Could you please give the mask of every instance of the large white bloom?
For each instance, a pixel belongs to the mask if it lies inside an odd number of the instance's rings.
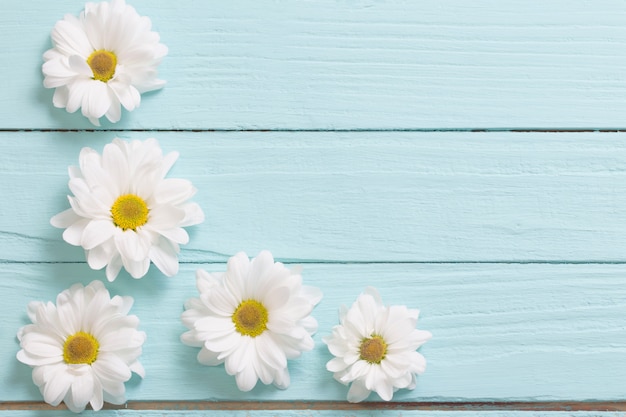
[[[78,283],[58,294],[56,304],[34,301],[28,304],[28,314],[32,323],[21,328],[17,335],[22,349],[17,354],[17,359],[33,368],[32,377],[47,403],[57,407],[63,400],[71,411],[78,412],[83,411],[88,403],[96,410],[102,409],[103,401],[122,405],[125,401],[125,382],[131,378],[131,371],[144,377],[144,369],[138,360],[146,337],[145,333],[137,330],[139,319],[133,315],[127,315],[133,303],[132,297],[110,296],[101,281],[94,281],[85,287]]]
[[[200,363],[211,366],[225,363],[226,373],[235,376],[238,388],[243,391],[251,390],[259,379],[265,384],[272,383],[280,389],[287,388],[290,382],[287,361],[314,347],[314,342],[311,336],[317,329],[317,322],[310,314],[323,295],[317,288],[302,285],[302,277],[298,272],[286,268],[282,263],[276,262],[268,251],[263,251],[250,262],[245,253],[239,253],[229,259],[226,273],[208,273],[202,270],[197,270],[197,286],[201,297],[188,300],[182,318],[183,324],[191,330],[181,336],[182,342],[191,346],[202,347],[197,357]]]
[[[109,2],[87,3],[78,18],[69,14],[56,23],[51,33],[53,48],[44,53],[44,63],[42,68],[45,88],[56,88],[53,100],[55,107],[64,108],[72,114],[81,108],[83,115],[98,127],[100,118],[104,116],[113,123],[121,119],[121,105],[130,112],[140,105],[140,93],[162,88],[165,82],[157,78],[157,67],[167,52],[167,47],[159,42],[159,35],[151,30],[151,19],[139,15],[133,7],[126,5],[124,0],[113,0]]]
[[[369,287],[357,299],[348,311],[343,307],[340,312],[340,325],[334,326],[331,335],[323,338],[334,358],[327,363],[327,369],[333,373],[336,380],[346,385],[351,384],[347,397],[349,402],[359,402],[365,400],[373,390],[385,401],[391,400],[394,391],[403,388],[414,389],[416,385],[416,375],[424,372],[426,365],[425,358],[415,350],[432,337],[430,332],[416,329],[419,310],[409,309],[405,306],[384,306],[376,289]]]
[[[115,138],[112,143],[105,146],[102,155],[90,148],[82,148],[79,158],[79,167],[69,167],[69,187],[75,196],[68,196],[71,208],[56,215],[50,220],[53,226],[66,229],[63,234],[64,240],[71,244],[85,248],[89,266],[94,269],[106,268],[107,279],[112,282],[117,276],[122,266],[135,278],[142,278],[147,272],[151,260],[166,276],[172,276],[178,272],[178,260],[179,244],[186,244],[190,237],[182,227],[200,223],[205,219],[199,204],[186,202],[197,191],[188,180],[164,178],[178,157],[178,153],[173,152],[163,156],[162,151],[155,139],[128,142]]]

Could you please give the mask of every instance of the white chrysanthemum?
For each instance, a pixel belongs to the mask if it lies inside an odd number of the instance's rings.
[[[272,383],[280,389],[288,388],[290,381],[286,360],[299,357],[301,352],[310,350],[315,346],[311,336],[317,329],[317,321],[309,315],[322,297],[321,291],[316,288],[302,285],[302,276],[297,272],[286,268],[282,263],[276,262],[268,251],[264,251],[251,261],[244,253],[239,253],[229,259],[226,273],[208,273],[202,270],[197,270],[197,286],[201,297],[188,300],[182,318],[184,325],[191,330],[181,336],[182,342],[188,345],[202,348],[197,357],[200,363],[212,366],[224,363],[227,374],[235,376],[238,388],[243,391],[251,390],[259,379],[265,384]]]
[[[17,335],[22,349],[17,354],[17,360],[33,367],[32,378],[48,404],[56,406],[63,401],[71,411],[82,412],[89,403],[95,411],[101,409],[104,401],[122,405],[125,401],[125,382],[131,378],[131,372],[144,376],[144,369],[138,360],[146,337],[145,333],[137,330],[139,319],[133,315],[127,315],[133,303],[133,298],[117,296],[111,297],[101,281],[94,281],[85,287],[78,283],[58,294],[56,304],[33,301],[28,304],[28,314],[32,323],[21,328]]]
[[[414,389],[416,385],[416,375],[424,372],[426,365],[425,358],[415,350],[432,337],[430,332],[416,329],[419,310],[409,309],[405,306],[384,306],[376,289],[369,287],[357,299],[349,310],[342,308],[340,314],[340,325],[334,326],[331,335],[323,338],[329,350],[336,357],[327,362],[327,369],[333,373],[336,380],[346,385],[351,384],[347,397],[349,402],[359,402],[365,400],[373,390],[385,401],[390,401],[396,389]]]
[[[166,82],[157,79],[157,67],[167,52],[167,47],[159,42],[159,35],[151,30],[151,22],[149,18],[141,16],[123,0],[114,0],[110,2],[88,3],[78,17],[69,14],[56,23],[51,33],[53,48],[44,53],[44,63],[42,68],[45,88],[55,88],[53,103],[55,107],[64,108],[72,114],[81,108],[82,114],[99,127],[99,118],[104,116],[113,123],[121,119],[121,105],[129,112],[139,106],[141,93],[162,88]]]
[[[79,167],[69,167],[69,187],[74,195],[68,196],[71,208],[54,216],[50,221],[53,226],[66,229],[62,236],[67,243],[85,248],[89,266],[94,269],[106,268],[107,279],[112,282],[117,276],[122,266],[135,278],[141,278],[147,273],[151,260],[166,276],[172,276],[178,272],[178,260],[179,244],[186,244],[190,237],[182,227],[198,224],[204,220],[204,215],[198,204],[186,202],[197,191],[188,180],[164,178],[178,157],[178,153],[172,152],[164,156],[156,139],[128,142],[115,138],[112,143],[105,146],[102,155],[89,148],[82,148],[79,158]]]

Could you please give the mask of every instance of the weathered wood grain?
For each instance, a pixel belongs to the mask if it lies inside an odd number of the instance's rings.
[[[269,4],[252,0],[214,1],[185,0],[175,1],[135,0],[131,2],[141,14],[149,16],[170,52],[159,70],[168,83],[163,91],[144,96],[140,109],[124,116],[118,128],[323,129],[486,128],[510,127],[611,128],[624,127],[626,83],[622,70],[626,62],[626,28],[621,17],[626,5],[622,0],[564,0],[542,1],[456,0],[409,2],[398,0],[381,2],[368,0],[299,2],[277,1]],[[0,59],[3,63],[0,128],[85,128],[91,125],[79,115],[70,115],[52,106],[52,91],[42,88],[41,55],[50,46],[49,33],[55,22],[67,13],[77,14],[84,4],[79,0],[6,2],[0,15]]]
[[[623,378],[626,372],[626,265],[416,264],[372,264],[368,265],[316,264],[303,265],[305,283],[320,287],[326,296],[313,313],[319,323],[315,349],[290,363],[292,385],[284,391],[261,385],[248,393],[238,392],[233,379],[220,367],[207,367],[196,364],[196,349],[182,345],[178,338],[185,329],[179,319],[184,300],[196,294],[194,272],[199,267],[213,271],[224,270],[224,264],[184,264],[178,277],[166,279],[153,271],[141,280],[133,280],[124,274],[107,287],[114,293],[130,295],[136,298],[132,312],[141,318],[141,328],[149,334],[141,357],[148,374],[145,379],[133,378],[127,385],[129,401],[171,400],[246,401],[345,401],[346,388],[333,380],[323,365],[331,358],[321,339],[337,322],[337,311],[341,304],[350,304],[367,284],[378,287],[386,303],[407,305],[421,309],[419,327],[431,331],[434,337],[420,350],[428,360],[427,372],[420,377],[416,391],[398,391],[393,399],[400,402],[423,401],[463,402],[468,401],[609,401],[623,399]],[[0,362],[5,364],[0,385],[0,401],[36,401],[42,397],[30,380],[30,368],[14,359],[19,346],[14,334],[27,320],[25,311],[28,300],[52,300],[57,293],[75,282],[87,283],[94,279],[103,279],[103,272],[90,270],[85,264],[3,264],[0,273],[0,290],[4,300],[0,307]]]
[[[180,151],[180,158],[170,176],[190,179],[199,191],[194,198],[206,212],[206,223],[190,228],[191,240],[179,256],[183,262],[223,261],[241,249],[253,254],[268,248],[280,259],[305,262],[626,262],[626,134],[592,133],[458,133],[378,132],[365,133],[299,132],[230,133],[220,132],[123,132],[124,138],[158,137],[165,152]],[[0,258],[6,262],[75,262],[84,260],[83,250],[61,242],[62,231],[49,225],[50,217],[68,207],[67,166],[77,164],[80,148],[87,145],[100,151],[116,134],[111,132],[91,133],[6,133],[0,134],[0,195]]]

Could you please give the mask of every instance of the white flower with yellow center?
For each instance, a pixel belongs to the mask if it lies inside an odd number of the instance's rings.
[[[102,155],[89,148],[82,148],[79,158],[79,167],[69,167],[69,187],[74,195],[68,196],[71,208],[56,215],[50,220],[53,226],[65,229],[63,237],[66,242],[85,249],[89,266],[94,269],[101,269],[106,266],[106,277],[110,282],[116,278],[122,266],[135,278],[141,278],[147,273],[151,261],[167,276],[174,276],[178,271],[178,261],[179,245],[188,243],[189,237],[183,227],[200,223],[205,219],[199,204],[187,202],[197,191],[188,180],[164,178],[178,157],[176,152],[163,155],[158,143],[155,139],[127,142],[115,138],[112,143],[105,145]]]
[[[327,362],[327,369],[333,373],[336,380],[346,385],[351,384],[347,397],[349,402],[359,402],[365,400],[373,390],[385,401],[391,400],[395,390],[404,388],[414,389],[416,385],[416,375],[425,372],[426,362],[424,357],[415,350],[432,337],[430,332],[416,329],[419,311],[402,306],[384,306],[376,289],[369,287],[357,299],[348,311],[343,307],[340,312],[340,324],[334,327],[331,335],[323,338],[329,350],[336,357]]]
[[[317,329],[317,321],[309,315],[322,297],[321,291],[316,288],[302,285],[302,277],[298,272],[287,268],[281,263],[275,262],[269,251],[264,251],[251,261],[244,253],[239,253],[229,259],[226,273],[208,273],[202,270],[197,270],[197,287],[200,293],[200,298],[191,298],[185,305],[186,310],[182,315],[182,321],[189,330],[181,336],[182,342],[188,345],[202,348],[197,357],[200,363],[212,366],[224,363],[227,374],[235,376],[238,388],[243,391],[252,390],[259,379],[265,384],[272,383],[280,389],[287,388],[290,382],[287,360],[299,357],[302,352],[313,349],[314,342],[311,336]]]
[[[64,108],[72,114],[79,109],[95,125],[99,126],[99,119],[104,116],[113,123],[121,119],[121,105],[130,112],[140,105],[140,93],[162,88],[166,82],[157,79],[157,67],[167,52],[167,47],[159,42],[159,35],[151,30],[151,22],[149,18],[141,16],[123,0],[114,0],[110,2],[88,3],[78,17],[69,14],[56,23],[51,33],[53,48],[44,53],[44,63],[42,68],[45,88],[56,88],[52,103],[59,108]]]
[[[32,375],[33,381],[39,388],[46,402],[56,407],[63,401],[71,411],[82,412],[89,403],[94,410],[102,409],[103,401],[122,405],[125,401],[125,389],[124,382],[130,380],[132,371],[143,378],[145,371],[138,360],[146,337],[145,333],[137,330],[139,319],[133,315],[127,315],[133,303],[133,298],[117,296],[111,297],[101,281],[94,281],[85,287],[78,283],[58,294],[56,304],[33,301],[28,304],[28,314],[32,323],[21,328],[17,335],[22,349],[16,354],[19,361],[33,367]]]

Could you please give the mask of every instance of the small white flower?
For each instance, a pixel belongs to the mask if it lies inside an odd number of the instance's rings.
[[[56,304],[34,301],[28,304],[28,314],[32,323],[21,328],[17,335],[22,349],[16,354],[19,361],[33,367],[32,378],[48,404],[58,406],[63,400],[71,411],[82,412],[88,403],[96,410],[101,410],[104,401],[115,404],[123,404],[125,400],[125,389],[124,382],[130,380],[132,371],[142,377],[146,374],[138,360],[146,337],[145,333],[137,330],[139,319],[133,315],[127,315],[133,303],[132,297],[110,296],[101,281],[94,281],[85,287],[78,283],[58,294]]]
[[[157,79],[157,67],[167,52],[167,47],[159,42],[159,35],[151,30],[151,22],[149,18],[141,16],[123,0],[113,0],[109,2],[87,3],[78,18],[69,14],[56,23],[51,33],[53,48],[44,53],[44,63],[42,68],[45,88],[55,88],[53,103],[55,107],[64,108],[71,114],[81,108],[82,112],[94,125],[99,126],[99,118],[104,116],[113,123],[121,119],[121,105],[129,112],[139,106],[141,93],[162,88],[166,82]]]
[[[179,244],[186,244],[190,237],[182,227],[201,223],[205,216],[198,204],[186,202],[197,191],[188,180],[164,178],[178,157],[178,153],[173,152],[163,156],[162,151],[155,139],[128,142],[115,138],[112,143],[105,146],[102,155],[89,148],[82,148],[79,158],[79,167],[69,167],[69,187],[74,195],[68,196],[71,208],[56,215],[50,220],[53,226],[66,229],[63,234],[64,241],[84,248],[89,266],[94,269],[100,269],[106,266],[106,277],[110,282],[116,278],[122,266],[135,278],[141,278],[147,273],[151,260],[166,276],[174,276],[179,270],[178,260]]]
[[[424,372],[426,365],[425,358],[415,350],[432,337],[430,332],[416,329],[419,311],[402,306],[384,306],[376,289],[369,287],[357,299],[349,310],[342,308],[340,314],[340,325],[333,326],[332,335],[323,338],[329,350],[336,357],[327,362],[327,369],[333,373],[336,380],[346,385],[351,384],[347,397],[349,402],[359,402],[365,400],[373,390],[385,401],[391,400],[395,390],[405,388],[414,389],[416,385],[416,375]]]
[[[309,315],[322,297],[320,289],[302,285],[302,276],[297,272],[286,268],[282,263],[276,262],[268,251],[263,251],[251,261],[244,252],[239,253],[229,259],[226,273],[208,273],[202,270],[197,270],[197,286],[201,297],[189,299],[185,305],[186,310],[182,315],[183,324],[191,330],[181,336],[182,343],[202,348],[196,357],[200,363],[212,366],[224,363],[227,374],[235,376],[238,388],[243,391],[252,390],[259,379],[265,384],[272,383],[280,389],[288,388],[290,381],[286,360],[299,357],[301,352],[310,350],[315,346],[311,336],[317,329],[317,321]]]

